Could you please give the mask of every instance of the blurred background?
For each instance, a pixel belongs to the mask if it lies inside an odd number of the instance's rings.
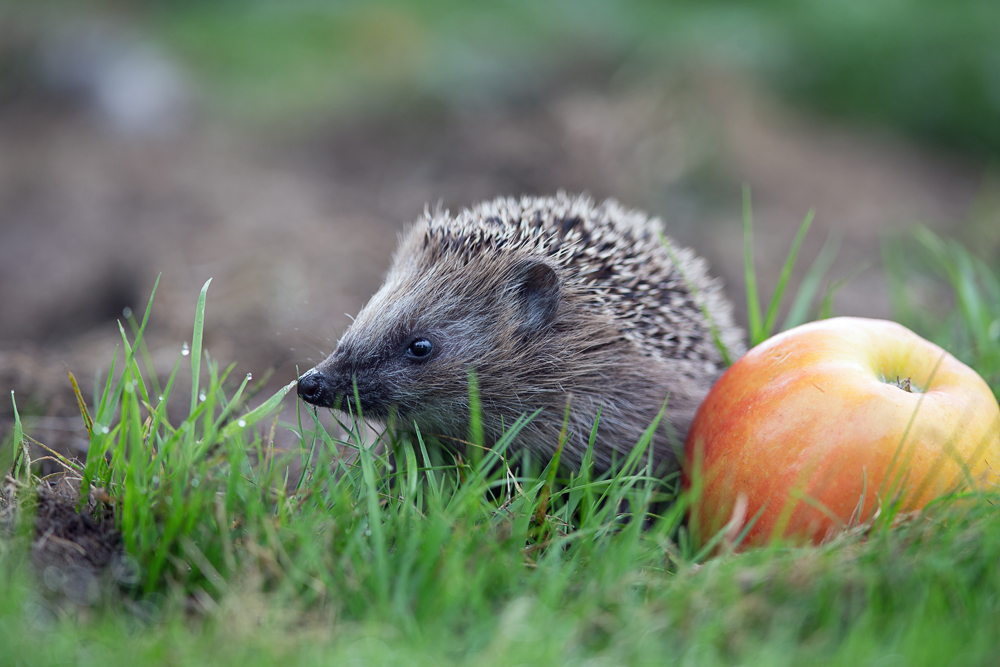
[[[960,240],[995,267],[1000,245],[1000,4],[992,0],[790,0],[668,2],[383,0],[378,2],[303,0],[0,0],[0,390],[15,391],[19,408],[39,440],[73,451],[86,443],[65,370],[73,370],[89,400],[95,378],[108,370],[126,308],[141,316],[157,275],[162,274],[146,337],[155,367],[167,374],[190,337],[198,289],[210,277],[205,344],[212,357],[269,393],[327,355],[350,319],[380,283],[403,225],[437,202],[453,210],[499,194],[546,194],[561,189],[616,199],[664,218],[669,235],[707,257],[736,304],[743,304],[742,190],[752,191],[757,267],[767,296],[799,225],[810,209],[817,211],[796,272],[798,280],[813,262],[831,263],[824,281],[840,287],[833,302],[836,314],[890,316],[891,309],[881,263],[885,246],[919,224]],[[9,429],[13,412],[7,397],[0,399],[0,436]]]

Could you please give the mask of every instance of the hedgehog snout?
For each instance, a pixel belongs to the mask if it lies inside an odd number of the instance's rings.
[[[325,408],[335,408],[345,412],[363,410],[366,416],[381,419],[387,416],[393,400],[384,381],[370,372],[349,373],[329,359],[304,374],[297,380],[297,393],[306,403]],[[360,399],[360,407],[355,400],[355,391]]]
[[[297,394],[306,402],[321,407],[333,408],[335,403],[336,393],[331,378],[314,367],[297,379]]]

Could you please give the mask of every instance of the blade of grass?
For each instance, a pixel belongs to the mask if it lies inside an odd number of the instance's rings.
[[[555,453],[548,467],[548,473],[540,493],[535,515],[535,522],[540,531],[548,532],[546,528],[546,516],[548,509],[548,505],[561,453],[565,444],[569,422],[572,396],[568,394],[564,411],[564,417]]]
[[[67,367],[67,373],[83,419],[89,437],[93,437],[93,420],[90,415],[78,384],[74,375]]]
[[[833,316],[833,310],[832,305],[833,299],[840,290],[852,281],[865,270],[869,267],[869,262],[865,261],[855,267],[848,275],[841,279],[833,282],[829,285],[824,297],[817,319],[828,319]]]
[[[0,441],[0,480],[9,473],[16,479],[19,479],[18,472],[18,467],[22,452],[24,437],[23,428],[17,408],[13,389],[10,393],[14,418],[14,426],[12,435],[7,441]],[[9,448],[7,442],[11,443]]]
[[[743,231],[746,298],[751,347],[757,345],[766,338],[763,330],[761,310],[754,265],[753,248],[753,227],[751,198],[749,186],[743,186]]]
[[[124,313],[125,318],[128,323],[131,330],[137,347],[146,369],[146,373],[144,377],[148,377],[151,387],[156,394],[160,395],[162,391],[152,358],[144,339],[140,334],[140,327],[131,309],[127,308]]]
[[[200,395],[199,387],[201,364],[202,342],[207,291],[212,280],[210,277],[204,284],[200,291],[197,303],[190,353],[192,374],[192,386],[190,412],[194,412],[198,404]]]
[[[840,247],[840,237],[831,232],[818,255],[806,273],[801,282],[782,326],[782,330],[787,330],[803,324],[808,320],[810,307],[819,291],[820,284],[832,265]]]
[[[483,450],[486,446],[483,425],[481,403],[476,373],[474,369],[470,368],[467,374],[469,405],[469,432],[468,436],[473,446],[467,448],[467,453],[474,466],[481,461]]]
[[[779,279],[772,296],[763,328],[764,337],[770,337],[773,332],[788,280],[794,267],[801,245],[812,223],[815,213],[815,209],[810,209],[803,220],[797,233],[782,269]]]
[[[223,440],[227,440],[243,429],[253,425],[267,416],[276,409],[287,394],[297,385],[297,381],[293,381],[280,389],[266,401],[257,407],[242,416],[237,420],[229,422],[219,433],[219,438]]]
[[[367,508],[367,517],[371,541],[371,551],[374,558],[375,576],[375,592],[380,605],[388,605],[389,597],[388,585],[389,577],[387,558],[387,547],[383,514],[375,472],[374,458],[371,449],[358,440],[359,449]],[[356,381],[354,381],[354,396],[359,415],[361,420],[361,403]]]

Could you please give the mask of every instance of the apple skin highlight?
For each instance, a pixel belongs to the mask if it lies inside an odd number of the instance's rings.
[[[976,372],[939,347],[898,324],[882,320],[842,317],[806,324],[770,338],[744,355],[717,381],[698,410],[686,441],[683,474],[684,487],[693,494],[689,525],[695,542],[704,543],[728,524],[727,535],[734,538],[750,521],[754,523],[739,546],[762,545],[776,537],[817,543],[848,526],[869,520],[886,504],[897,501],[900,512],[920,509],[935,498],[970,485],[976,487],[1000,482],[995,471],[1000,471],[1000,408],[988,385]]]

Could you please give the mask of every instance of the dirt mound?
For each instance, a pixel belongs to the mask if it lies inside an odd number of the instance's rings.
[[[85,606],[93,605],[122,584],[134,583],[136,579],[135,569],[126,558],[120,533],[117,529],[111,507],[97,499],[95,493],[81,511],[76,508],[80,488],[65,476],[52,481],[42,483],[34,490],[19,488],[9,476],[0,495],[0,527],[9,534],[15,528],[18,512],[34,513],[34,529],[31,541],[31,566],[44,585],[44,590],[54,602]]]

